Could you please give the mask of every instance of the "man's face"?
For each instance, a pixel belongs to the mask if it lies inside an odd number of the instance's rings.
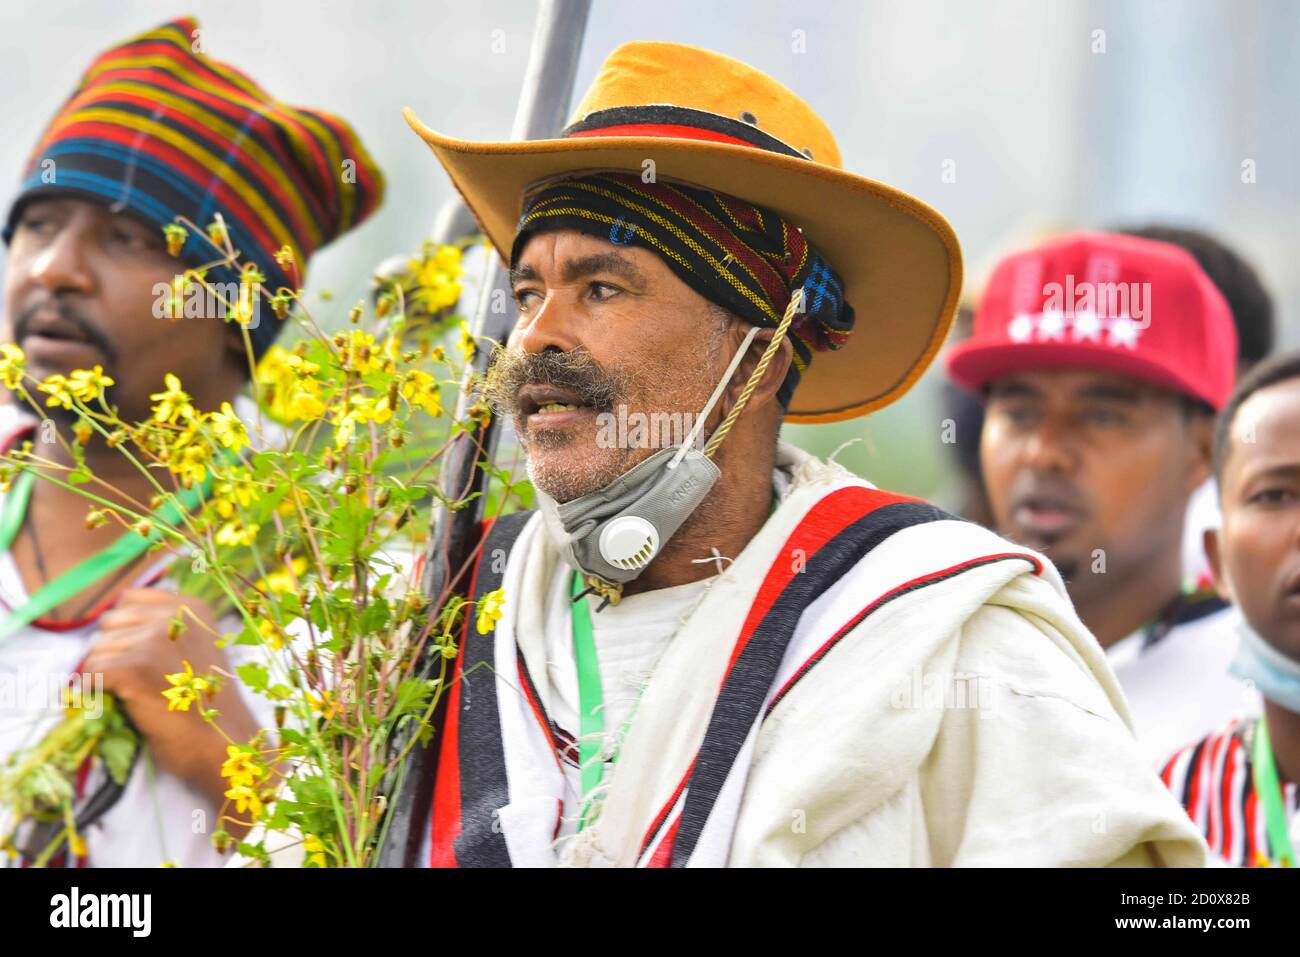
[[[184,267],[167,253],[161,231],[91,202],[73,199],[39,199],[26,204],[18,221],[9,252],[5,288],[5,336],[26,352],[28,374],[38,379],[100,364],[117,383],[108,390],[109,399],[129,422],[149,417],[149,393],[161,391],[166,371],[178,375],[200,409],[211,410],[231,395],[237,347],[231,327],[219,318],[170,320],[155,318],[156,283],[169,283]]]
[[[1131,378],[1104,372],[1062,369],[1011,374],[991,382],[981,443],[981,465],[999,532],[1047,554],[1070,585],[1076,599],[1099,594],[1116,575],[1146,566],[1180,545],[1186,503],[1191,493],[1208,475],[1209,417],[1189,414],[1175,394]]]
[[[1207,534],[1207,549],[1222,592],[1233,601],[1253,628],[1270,643],[1292,658],[1300,659],[1300,381],[1290,380],[1268,386],[1251,395],[1238,409],[1220,479],[1222,529]]]
[[[672,441],[639,442],[631,426],[654,415],[672,417],[698,414],[724,370],[728,326],[701,296],[676,277],[657,255],[643,249],[615,245],[572,230],[534,235],[521,252],[510,277],[520,317],[505,349],[495,360],[489,392],[497,409],[510,415],[528,454],[529,475],[537,486],[561,503],[596,490]],[[608,427],[611,417],[627,416],[626,442]]]

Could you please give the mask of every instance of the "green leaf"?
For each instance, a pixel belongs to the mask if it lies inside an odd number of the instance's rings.
[[[126,783],[137,744],[136,736],[129,732],[116,732],[106,736],[101,740],[98,749],[106,770],[112,780],[120,786]]]
[[[372,634],[379,631],[388,621],[391,616],[391,612],[387,601],[383,598],[377,598],[369,605],[365,609],[360,616],[357,626],[358,634]]]
[[[268,675],[266,667],[256,662],[250,662],[236,667],[236,672],[243,684],[253,692],[267,692]]]

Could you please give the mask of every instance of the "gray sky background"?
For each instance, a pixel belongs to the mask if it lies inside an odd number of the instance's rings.
[[[836,135],[848,169],[909,191],[939,209],[955,227],[965,251],[968,293],[975,290],[998,255],[1056,230],[1160,220],[1210,229],[1254,261],[1278,302],[1283,344],[1300,346],[1300,5],[1286,0],[967,0],[595,0],[577,81],[581,92],[613,46],[634,39],[674,40],[709,47],[749,62],[788,85],[821,112]],[[227,0],[78,2],[48,0],[0,5],[0,86],[5,136],[0,141],[0,203],[7,208],[28,150],[94,54],[134,34],[187,12],[200,17],[207,53],[246,71],[280,100],[334,111],[352,122],[389,178],[388,202],[372,220],[313,260],[311,286],[332,288],[345,304],[360,295],[372,266],[392,254],[416,249],[451,190],[445,175],[399,114],[409,104],[431,127],[466,138],[505,139],[509,134],[536,7],[528,0],[320,2]],[[824,452],[851,438],[867,439],[841,458],[880,484],[945,498],[935,370],[897,407],[853,424],[792,430],[800,443]],[[1245,160],[1255,161],[1256,182],[1241,182]],[[793,31],[803,31],[807,52],[793,52]],[[955,163],[956,182],[943,182],[944,161]],[[1104,31],[1105,53],[1095,52],[1097,31]]]

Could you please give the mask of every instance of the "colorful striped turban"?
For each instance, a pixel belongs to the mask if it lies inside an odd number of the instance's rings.
[[[788,408],[791,397],[814,352],[837,349],[846,341],[855,321],[852,307],[845,301],[843,283],[821,255],[808,244],[801,231],[770,210],[709,190],[664,182],[644,183],[639,174],[611,172],[564,179],[547,184],[526,198],[510,256],[515,263],[531,234],[569,228],[621,245],[635,245],[658,254],[679,278],[702,296],[751,324],[775,328],[780,322],[796,288],[805,289],[804,313],[794,317],[788,334],[795,351],[791,368],[777,396],[783,408]]]
[[[292,267],[276,264],[275,253],[287,244],[297,264],[305,264],[312,253],[363,221],[382,202],[384,179],[352,128],[337,116],[280,104],[240,71],[203,55],[197,19],[182,17],[124,43],[96,57],[33,151],[2,235],[8,244],[23,206],[37,197],[74,197],[93,200],[162,228],[181,214],[203,229],[221,213],[233,246],[265,275],[268,290],[299,288],[303,279]],[[191,231],[179,256],[187,266],[199,266],[220,256],[211,244]],[[281,328],[267,308],[249,333],[258,357],[267,349]],[[239,279],[230,270],[212,270],[207,278],[218,283]]]

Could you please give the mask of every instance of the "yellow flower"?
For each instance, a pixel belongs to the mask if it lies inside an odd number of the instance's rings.
[[[411,370],[401,389],[401,393],[413,407],[422,409],[432,416],[441,416],[442,409],[437,380],[429,373],[422,370]]]
[[[258,582],[257,587],[261,591],[276,594],[293,590],[297,587],[295,583],[295,575],[299,578],[307,571],[308,563],[305,556],[296,556],[291,559],[289,563],[292,569],[292,575],[288,569],[282,567],[267,574],[265,578]]]
[[[249,812],[253,819],[257,819],[262,813],[263,805],[260,798],[254,789],[248,786],[236,786],[224,792],[226,797],[235,801],[237,813]]]
[[[25,355],[22,349],[16,345],[9,343],[0,345],[0,378],[9,389],[15,389],[21,384],[25,369]]]
[[[187,442],[178,449],[177,454],[168,458],[168,468],[180,477],[184,486],[188,488],[204,481],[211,450],[205,445],[195,442]]]
[[[46,407],[60,406],[66,409],[73,409],[73,394],[70,388],[70,381],[61,374],[50,374],[38,386],[38,390],[46,393],[50,396],[46,401]]]
[[[222,518],[229,519],[233,516],[238,508],[246,508],[254,503],[258,496],[258,488],[251,480],[251,473],[246,467],[236,467],[231,470],[227,479],[216,484],[213,499],[216,510]]]
[[[79,834],[74,831],[69,834],[68,842],[70,851],[75,857],[84,858],[88,856],[88,850],[84,838]]]
[[[347,446],[351,441],[355,428],[355,420],[350,414],[343,416],[336,421],[335,446],[336,450],[341,450]]]
[[[308,863],[316,867],[322,868],[326,867],[325,849],[323,844],[317,836],[313,835],[308,835],[303,842],[303,848],[307,855],[307,859]]]
[[[300,376],[310,376],[320,371],[320,365],[310,361],[298,355],[290,353],[284,358],[284,365],[296,374]]]
[[[413,260],[412,265],[415,269],[415,292],[412,298],[431,311],[435,312],[455,304],[459,298],[462,288],[458,278],[461,271],[461,250],[454,246],[439,246],[433,255],[423,260]]]
[[[380,350],[372,335],[364,330],[356,329],[350,332],[348,338],[348,360],[346,367],[364,375],[377,368],[379,364]]]
[[[189,395],[181,389],[180,379],[171,373],[166,373],[165,378],[165,391],[151,394],[150,398],[158,404],[153,407],[154,421],[161,423],[176,423],[178,419],[192,419],[196,411],[191,404]]]
[[[218,531],[215,537],[217,544],[229,546],[248,546],[252,545],[260,528],[260,524],[254,523],[245,525],[237,520],[229,520]]]
[[[217,438],[225,448],[237,451],[245,447],[248,443],[248,437],[244,424],[235,414],[233,408],[229,402],[223,402],[219,411],[211,415],[209,422]]]
[[[264,384],[276,384],[290,371],[286,360],[290,353],[280,345],[272,345],[258,363],[254,371],[257,382]]]
[[[274,650],[278,650],[282,649],[284,644],[282,634],[274,623],[264,618],[258,625],[258,630],[263,638]]]
[[[459,334],[458,349],[464,361],[468,363],[472,361],[477,351],[477,345],[471,330],[462,319],[459,324]]]
[[[351,408],[347,411],[336,410],[335,422],[336,430],[336,449],[343,449],[351,440],[357,425],[371,422],[382,424],[391,418],[394,410],[387,405],[387,395],[374,398],[354,394],[350,399]]]
[[[443,245],[438,248],[433,258],[434,263],[440,268],[449,273],[459,273],[462,262],[462,252],[459,247],[451,245]]]
[[[292,418],[311,421],[320,418],[326,410],[326,405],[314,394],[314,390],[305,387],[297,389],[289,403],[289,412]]]
[[[70,372],[69,391],[83,402],[88,404],[100,397],[104,389],[114,384],[114,380],[103,373],[102,366],[97,364],[90,370],[81,369]]]
[[[485,635],[493,631],[496,624],[502,616],[505,597],[503,589],[496,589],[486,594],[479,604],[477,623],[477,630],[479,634]]]
[[[319,695],[309,691],[306,694],[310,707],[328,721],[338,711],[338,705],[333,699],[332,691],[323,690]]]
[[[228,758],[222,763],[220,775],[230,779],[231,786],[253,788],[258,781],[267,777],[269,772],[257,761],[257,754],[243,749],[236,745],[227,745]]]
[[[161,692],[164,697],[168,699],[168,711],[188,711],[192,703],[198,700],[200,695],[212,689],[212,683],[204,676],[195,674],[189,661],[182,661],[185,671],[163,676],[173,686]]]

